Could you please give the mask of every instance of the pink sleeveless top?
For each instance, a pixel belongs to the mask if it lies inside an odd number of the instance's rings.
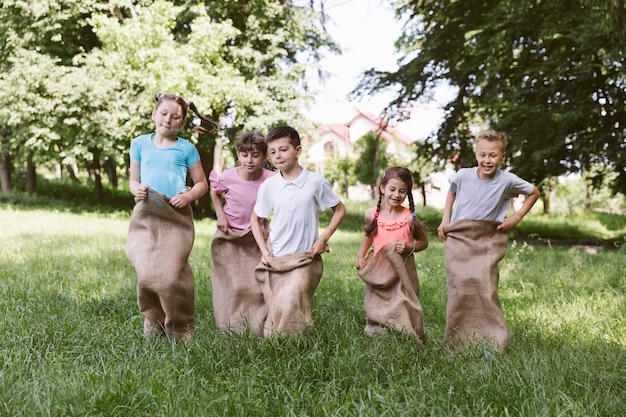
[[[377,225],[378,227],[376,233],[373,237],[374,255],[387,243],[397,240],[408,242],[413,242],[411,231],[409,225],[409,220],[411,217],[411,213],[409,209],[405,207],[402,213],[396,218],[392,220],[386,220],[380,214],[377,219]],[[372,210],[372,218],[376,212],[375,206]]]

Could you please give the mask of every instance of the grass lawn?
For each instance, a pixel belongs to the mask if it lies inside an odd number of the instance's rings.
[[[353,268],[360,239],[361,212],[351,210],[344,226],[331,238],[331,252],[324,255],[325,273],[315,296],[315,332],[309,336],[268,339],[220,334],[213,324],[209,248],[216,222],[207,219],[196,221],[196,240],[190,261],[195,275],[197,334],[191,342],[177,344],[165,338],[144,339],[135,296],[136,274],[124,255],[128,213],[73,213],[44,209],[24,209],[3,204],[0,213],[0,416],[487,416],[626,416],[626,247],[589,251],[584,248],[512,242],[501,265],[500,296],[511,334],[511,347],[503,356],[480,348],[452,356],[442,345],[447,294],[442,245],[433,234],[429,249],[416,255],[429,343],[419,349],[408,336],[370,337],[364,335],[363,285]]]

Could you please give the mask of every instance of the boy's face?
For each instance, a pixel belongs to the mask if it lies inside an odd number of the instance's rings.
[[[155,123],[156,132],[165,137],[170,137],[175,136],[178,131],[184,126],[186,120],[183,116],[182,109],[180,105],[174,101],[165,100],[153,111],[152,118]]]
[[[476,147],[475,155],[478,165],[478,176],[480,179],[487,180],[492,178],[495,176],[500,165],[503,162],[506,155],[502,146],[502,144],[496,141],[490,141],[482,139],[477,142]]]
[[[266,157],[262,152],[256,149],[237,152],[238,160],[245,171],[249,173],[255,173],[261,170]]]
[[[288,173],[298,166],[298,158],[301,152],[301,146],[294,148],[289,138],[287,137],[283,137],[272,140],[268,145],[268,151],[273,165],[283,173]]]

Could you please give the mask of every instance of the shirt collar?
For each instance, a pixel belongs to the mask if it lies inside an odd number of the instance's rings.
[[[303,168],[303,169],[301,173],[296,180],[292,181],[289,181],[285,180],[283,176],[279,172],[279,176],[283,184],[283,188],[291,184],[301,189],[305,185],[309,172],[307,169]]]

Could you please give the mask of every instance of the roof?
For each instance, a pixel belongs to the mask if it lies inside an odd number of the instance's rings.
[[[361,111],[360,109],[356,108],[356,113],[351,120],[346,123],[325,124],[320,130],[330,132],[347,141],[353,143],[360,138],[350,138],[350,126],[360,119],[364,118],[374,124],[378,128],[372,128],[368,133],[380,134],[382,138],[388,141],[391,141],[396,138],[406,145],[413,144],[414,140],[398,130],[383,119],[377,117],[371,113]]]

